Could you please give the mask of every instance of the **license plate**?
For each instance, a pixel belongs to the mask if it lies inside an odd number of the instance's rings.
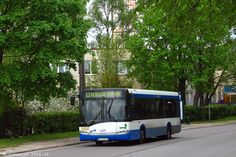
[[[98,141],[109,141],[109,139],[107,138],[98,138]]]

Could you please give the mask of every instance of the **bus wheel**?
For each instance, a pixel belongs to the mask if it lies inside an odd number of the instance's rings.
[[[145,139],[146,140],[144,128],[141,128],[140,131],[140,138],[139,142],[140,144],[145,143]]]
[[[96,145],[100,146],[103,145],[103,141],[95,141]]]
[[[169,124],[167,127],[167,134],[165,135],[165,139],[171,139],[172,138],[172,134],[171,127]]]

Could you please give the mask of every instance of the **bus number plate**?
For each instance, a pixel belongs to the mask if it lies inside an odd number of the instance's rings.
[[[109,139],[107,138],[98,138],[98,141],[109,141]]]

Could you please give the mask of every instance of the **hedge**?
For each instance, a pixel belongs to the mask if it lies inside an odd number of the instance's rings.
[[[6,108],[5,109],[1,111],[0,116],[0,137],[9,136],[19,136],[24,134],[27,120],[27,116],[26,111],[21,107],[17,107],[14,106]]]
[[[18,107],[10,107],[0,111],[0,137],[13,136],[21,136],[29,134],[35,134],[50,133],[59,132],[74,131],[78,130],[80,122],[79,113],[78,111],[58,112],[49,112],[35,113],[31,115],[27,114],[24,108]],[[203,121],[208,120],[208,106],[201,108],[193,106],[184,106],[184,117],[185,121]],[[210,105],[211,113],[211,120],[217,119],[229,116],[236,116],[236,106],[218,105]]]
[[[44,112],[40,113],[36,113],[31,115],[27,114],[25,110],[22,108],[10,107],[0,112],[0,137],[19,136],[30,134],[52,133],[57,132],[75,131],[78,130],[80,122],[79,116],[79,112],[74,111],[62,112],[52,112],[48,113]]]
[[[38,113],[31,115],[28,121],[28,127],[32,132],[37,134],[40,133],[51,133],[58,132],[75,131],[79,129],[80,120],[79,117],[79,113],[77,112],[51,112],[47,113]]]
[[[185,121],[204,121],[209,119],[209,106],[202,107],[190,106],[185,106],[184,113],[184,117]],[[214,120],[230,116],[236,116],[236,106],[218,105],[218,104],[216,105],[210,105],[210,114],[211,120]]]

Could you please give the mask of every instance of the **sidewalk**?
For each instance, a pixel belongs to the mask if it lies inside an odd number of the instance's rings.
[[[72,145],[79,144],[81,143],[78,136],[78,138],[70,138],[54,140],[37,142],[32,142],[20,145],[20,146],[10,148],[6,148],[0,149],[0,156],[15,154],[20,153],[24,153],[32,151],[42,150],[45,149],[61,147],[66,146]],[[182,130],[192,129],[199,128],[209,127],[216,126],[225,125],[236,124],[236,120],[232,121],[230,121],[218,123],[210,123],[192,124],[182,124]]]
[[[6,148],[4,148],[0,149],[0,156],[9,155],[11,154],[24,153],[32,151],[41,150],[45,149],[61,147],[66,146],[78,144],[80,143],[79,137],[77,138],[70,138],[54,140],[44,141],[36,142],[32,142],[26,143],[16,147]]]

